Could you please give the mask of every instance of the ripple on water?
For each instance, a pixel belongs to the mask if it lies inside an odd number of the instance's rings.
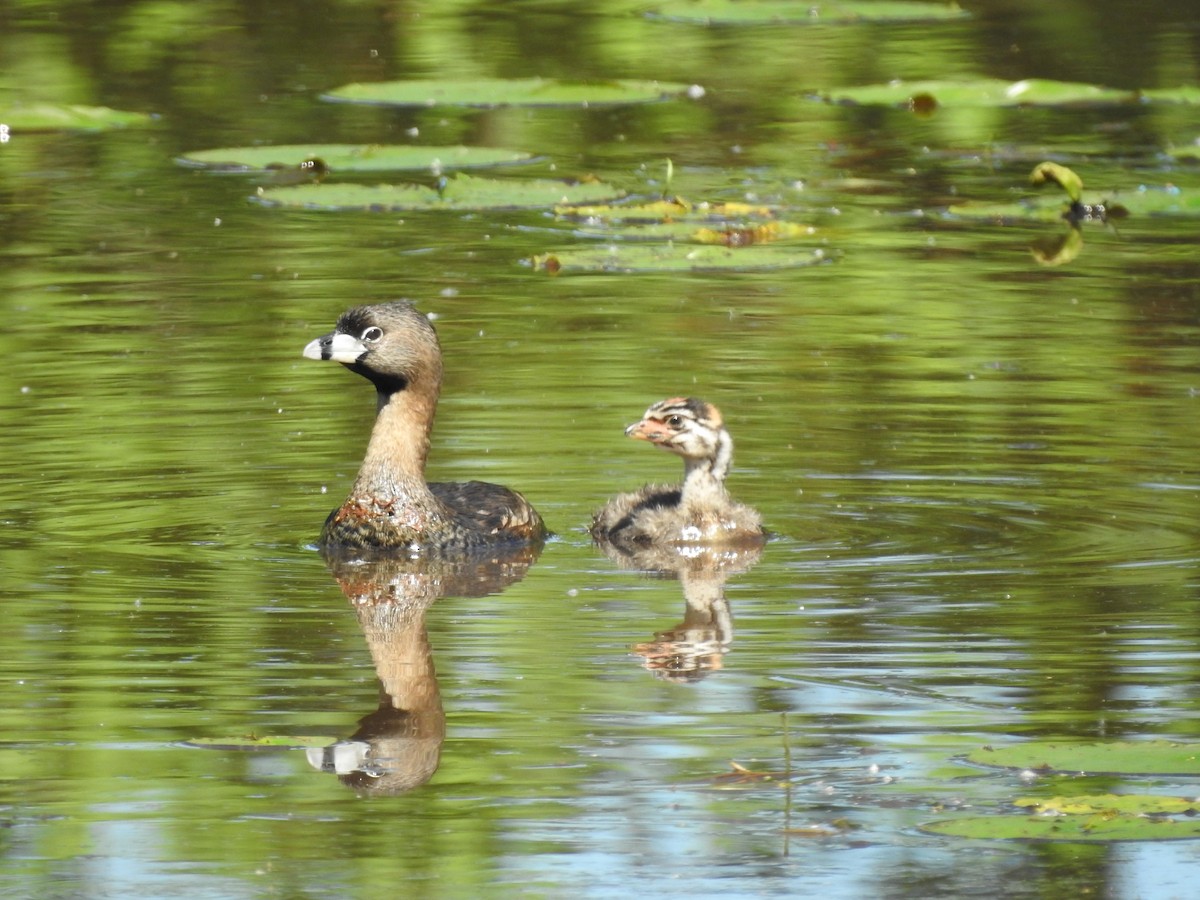
[[[926,575],[1036,571],[1049,574],[1075,567],[1110,572],[1118,569],[1188,567],[1197,563],[1200,532],[1200,487],[1186,484],[1142,483],[1085,496],[1075,484],[1069,492],[1056,492],[1046,481],[1024,477],[970,478],[873,472],[862,476],[816,476],[823,484],[841,484],[826,493],[838,499],[825,509],[813,500],[785,526],[796,532],[821,530],[821,541],[806,545],[811,553],[793,553],[788,564],[802,568],[843,567],[922,572]],[[873,486],[868,493],[857,488],[863,481]]]

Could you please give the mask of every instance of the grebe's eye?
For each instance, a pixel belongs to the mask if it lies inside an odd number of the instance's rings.
[[[682,427],[683,421],[683,417],[677,414],[668,417],[666,421],[668,425],[674,428]]]
[[[368,342],[377,342],[383,335],[382,329],[377,326],[370,326],[364,330],[361,336],[361,340]]]

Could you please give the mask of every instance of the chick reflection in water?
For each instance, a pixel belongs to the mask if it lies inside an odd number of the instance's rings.
[[[663,577],[678,579],[683,589],[685,604],[683,620],[673,627],[655,633],[654,640],[635,644],[632,653],[642,658],[644,667],[663,679],[683,683],[697,681],[722,668],[725,653],[729,651],[733,638],[732,618],[725,594],[725,585],[729,576],[747,571],[755,565],[761,556],[761,547],[646,547],[633,549],[610,543],[600,543],[606,555],[620,565]]]
[[[516,548],[507,556],[453,560],[386,556],[367,561],[327,556],[327,565],[358,617],[380,682],[378,708],[361,718],[358,729],[349,737],[324,748],[308,750],[308,763],[322,771],[335,773],[343,783],[361,793],[379,796],[402,794],[425,783],[436,773],[445,736],[445,718],[425,621],[430,604],[444,596],[481,596],[498,592],[522,578],[537,555],[537,548]]]

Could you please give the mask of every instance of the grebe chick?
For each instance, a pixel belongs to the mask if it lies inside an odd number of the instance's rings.
[[[596,514],[590,530],[596,540],[630,545],[675,544],[761,544],[765,539],[758,511],[732,500],[723,483],[732,463],[733,443],[717,407],[697,398],[670,398],[651,405],[642,419],[626,428],[627,436],[647,441],[684,459],[684,482],[679,486],[648,485],[637,491],[616,496]]]
[[[540,515],[521,495],[502,486],[480,482],[426,484],[424,473],[432,426],[442,381],[442,356],[437,336],[429,320],[406,301],[352,308],[340,316],[333,332],[310,342],[303,350],[305,358],[338,362],[372,382],[377,392],[377,415],[362,465],[347,500],[325,520],[320,546],[329,551],[394,551],[462,554],[483,551],[498,544],[539,543],[548,535]]]

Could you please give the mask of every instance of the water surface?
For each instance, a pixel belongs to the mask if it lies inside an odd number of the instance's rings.
[[[1068,266],[1038,267],[1027,248],[1059,227],[965,223],[937,214],[950,201],[1023,191],[1030,161],[969,150],[1036,145],[1067,152],[1090,184],[1196,183],[1193,170],[1165,168],[1159,149],[1196,139],[1200,118],[1191,108],[993,111],[931,118],[813,104],[809,87],[963,73],[1169,87],[1195,76],[1195,22],[1153,4],[1131,22],[1120,4],[976,4],[974,20],[942,27],[726,30],[652,24],[623,12],[484,3],[418,19],[405,9],[342,2],[264,11],[256,5],[97,8],[42,3],[9,12],[0,40],[0,101],[15,93],[156,111],[156,127],[99,135],[25,134],[0,147],[2,590],[9,625],[0,633],[3,889],[15,896],[610,896],[663,890],[701,896],[1186,896],[1196,846],[975,844],[922,835],[919,824],[959,810],[1002,812],[1016,795],[1064,792],[1069,784],[971,768],[956,758],[977,746],[1029,739],[1196,739],[1200,536],[1200,322],[1194,221],[1146,218],[1086,229],[1084,252]],[[678,170],[671,190],[696,198],[773,197],[804,208],[842,257],[835,265],[766,274],[543,278],[518,261],[573,239],[542,214],[430,215],[291,213],[248,203],[254,180],[181,169],[171,160],[185,150],[255,141],[413,140],[507,146],[545,154],[531,174],[600,175],[633,191],[659,192],[667,155]],[[528,495],[557,534],[537,558],[442,589],[428,571],[332,575],[313,546],[323,518],[350,486],[374,415],[369,386],[348,372],[299,357],[347,305],[400,297],[436,316],[448,370],[431,459],[432,478],[501,480]],[[731,490],[761,511],[774,536],[758,560],[706,561],[666,578],[624,569],[591,545],[584,527],[607,495],[676,475],[676,461],[621,434],[653,400],[692,393],[721,405],[738,446]],[[318,104],[315,93],[348,81],[462,72],[659,78],[706,85],[704,101],[607,111],[386,112]],[[414,762],[410,782],[387,788],[316,769],[305,750],[196,749],[204,737],[309,736],[352,755],[376,737]],[[1104,788],[1194,795],[1195,784],[1112,780]]]

